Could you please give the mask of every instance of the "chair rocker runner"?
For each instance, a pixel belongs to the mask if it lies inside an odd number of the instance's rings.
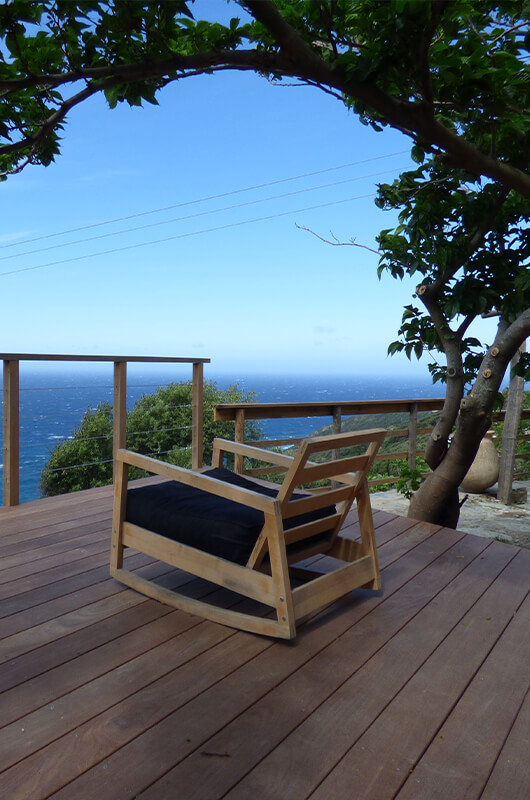
[[[125,584],[155,599],[226,625],[266,635],[289,639],[295,637],[297,620],[359,587],[379,589],[381,584],[367,480],[367,473],[386,434],[380,429],[304,439],[295,457],[221,439],[214,440],[212,468],[198,473],[125,450],[117,451],[111,559],[111,575]],[[131,548],[272,608],[274,613],[268,617],[217,606],[161,586],[123,567],[124,548]],[[223,468],[224,453],[232,453],[282,467],[287,470],[282,486],[267,485]],[[348,563],[324,574],[292,565],[319,553]],[[339,534],[353,501],[357,501],[361,539],[358,543]],[[128,489],[129,466],[137,467],[167,479]],[[324,489],[295,491],[298,487],[325,479],[333,482]],[[342,450],[362,445],[363,455],[340,454]],[[332,451],[332,461],[313,460],[326,451]],[[306,581],[293,589],[291,577]]]

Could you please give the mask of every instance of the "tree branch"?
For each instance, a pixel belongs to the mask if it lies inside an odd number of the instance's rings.
[[[458,166],[475,173],[485,175],[530,199],[530,176],[521,170],[484,154],[460,136],[435,119],[426,105],[397,100],[370,83],[353,79],[337,65],[329,65],[322,61],[286,21],[270,0],[245,0],[244,4],[255,19],[263,23],[278,41],[281,48],[307,69],[316,73],[312,76],[305,74],[319,84],[326,84],[360,100],[382,115],[390,125],[415,138],[418,135],[447,152]],[[441,13],[448,0],[440,0]]]
[[[57,88],[80,80],[91,81],[103,81],[107,79],[116,79],[124,83],[167,76],[175,72],[184,73],[173,78],[186,77],[186,72],[190,70],[202,72],[224,66],[228,68],[269,72],[279,71],[287,73],[289,65],[286,59],[279,54],[252,49],[250,50],[232,50],[200,52],[189,55],[174,54],[172,57],[152,62],[137,62],[125,64],[116,64],[72,70],[68,72],[47,74],[32,74],[25,78],[10,80],[0,80],[0,91],[3,97],[26,88]]]
[[[28,146],[30,149],[24,164],[25,165],[30,162],[33,156],[52,130],[60,124],[70,110],[74,107],[99,91],[101,87],[91,85],[62,103],[60,107],[51,114],[40,126],[37,133],[26,137],[17,142],[0,147],[0,153],[3,154],[25,150]],[[13,171],[21,171],[18,167]]]
[[[456,333],[459,338],[462,339],[469,327],[476,318],[478,316],[475,314],[469,314],[463,321],[457,330]]]
[[[424,30],[420,42],[419,57],[420,73],[423,92],[423,98],[426,104],[432,109],[433,107],[433,96],[429,60],[429,51],[432,43],[432,39],[441,18],[448,4],[448,0],[434,0],[431,3],[431,20]]]

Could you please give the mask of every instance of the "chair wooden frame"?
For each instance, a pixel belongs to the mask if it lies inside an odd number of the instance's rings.
[[[239,443],[218,439],[214,440],[212,467],[221,467],[226,453],[249,457],[286,468],[287,472],[275,498],[193,471],[162,462],[127,450],[117,450],[116,461],[113,524],[110,570],[113,577],[134,589],[165,603],[223,624],[265,635],[289,639],[295,637],[297,620],[359,587],[379,589],[381,584],[367,480],[367,474],[386,433],[382,428],[365,431],[305,439],[294,457]],[[126,521],[126,510],[129,466],[135,466],[159,476],[185,484],[262,511],[265,521],[248,562],[240,565],[173,540]],[[127,546],[271,607],[276,618],[257,616],[215,606],[168,589],[124,568],[123,553]],[[297,569],[291,565],[318,553],[348,562],[334,571],[323,574]],[[355,499],[358,507],[361,541],[357,542],[341,536],[339,531]],[[284,530],[284,519],[331,506],[335,508],[328,516]],[[291,499],[294,490],[301,485],[331,478],[331,487],[305,493],[302,499]],[[364,454],[342,458],[336,455],[341,449],[367,445]],[[332,461],[315,462],[309,459],[324,451],[333,451]],[[307,581],[296,588],[291,588],[291,576],[303,577]],[[289,553],[288,545],[296,542],[296,554]],[[318,535],[329,532],[324,543]]]

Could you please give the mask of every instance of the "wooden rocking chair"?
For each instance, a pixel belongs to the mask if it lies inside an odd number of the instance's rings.
[[[380,589],[380,578],[367,480],[367,474],[386,432],[381,429],[304,439],[295,457],[221,439],[214,440],[212,469],[198,473],[122,449],[117,454],[111,560],[111,575],[125,584],[155,599],[226,625],[266,635],[290,639],[295,636],[297,620],[359,587]],[[160,586],[123,567],[123,553],[125,546],[141,552],[273,608],[275,619],[222,608]],[[224,454],[229,452],[283,467],[288,470],[281,486],[265,485],[223,468]],[[347,562],[332,572],[322,574],[290,566],[319,553]],[[339,532],[353,501],[357,501],[362,541],[356,542],[341,536]],[[129,464],[170,480],[128,489]],[[311,492],[295,488],[325,479],[332,480],[331,486]],[[340,450],[361,446],[364,454],[340,457]],[[316,462],[310,459],[326,451],[333,451],[332,460]],[[290,573],[308,581],[292,589]]]

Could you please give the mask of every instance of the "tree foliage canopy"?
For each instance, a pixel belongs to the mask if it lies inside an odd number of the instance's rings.
[[[46,0],[31,3],[15,0],[0,7],[0,94],[0,140],[3,172],[22,168],[27,162],[49,164],[59,150],[59,133],[69,111],[92,95],[103,91],[111,107],[122,101],[135,105],[157,102],[158,92],[171,82],[202,73],[229,69],[254,70],[276,81],[286,77],[329,91],[352,107],[363,122],[377,129],[390,124],[411,136],[419,148],[445,153],[452,164],[486,176],[530,197],[530,178],[528,174],[529,87],[527,59],[530,42],[528,27],[530,5],[527,0],[430,0],[242,0],[232,3],[235,15],[227,26],[193,18],[194,3],[175,0],[168,2],[118,2],[114,0]],[[520,143],[517,158],[505,157]]]
[[[112,484],[113,413],[111,404],[105,402],[85,412],[82,422],[70,439],[58,442],[42,472],[41,489],[44,497]],[[192,419],[192,383],[186,382],[170,384],[142,397],[127,414],[127,447],[135,451],[191,469]],[[234,439],[234,422],[214,422],[213,405],[223,403],[253,402],[254,394],[242,392],[236,384],[220,390],[214,381],[206,381],[204,385],[203,422],[204,461],[209,464],[212,453],[212,442],[215,437]],[[247,422],[245,431],[247,438],[260,438],[261,433],[259,423]],[[130,478],[140,477],[142,473],[131,467]]]

